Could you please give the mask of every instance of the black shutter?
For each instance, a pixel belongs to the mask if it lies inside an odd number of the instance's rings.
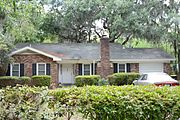
[[[82,64],[78,64],[78,67],[79,75],[82,75]]]
[[[50,71],[51,71],[51,67],[49,63],[47,63],[46,66],[46,75],[50,75],[51,74]]]
[[[91,75],[94,75],[94,70],[93,72],[94,68],[94,64],[92,63],[91,63]]]
[[[36,63],[33,63],[32,66],[32,75],[36,75]]]
[[[117,63],[113,63],[113,67],[114,73],[117,73],[118,69],[118,64]]]
[[[95,76],[97,73],[97,63],[95,63]]]
[[[127,65],[127,72],[131,72],[130,65],[130,63],[125,64]]]
[[[24,76],[24,64],[20,64],[20,76]]]
[[[6,76],[10,76],[10,64],[8,64],[8,68],[6,74]]]

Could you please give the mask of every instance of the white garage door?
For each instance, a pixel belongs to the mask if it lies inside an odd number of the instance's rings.
[[[163,72],[163,63],[140,63],[139,66],[139,72],[141,73],[154,72]]]

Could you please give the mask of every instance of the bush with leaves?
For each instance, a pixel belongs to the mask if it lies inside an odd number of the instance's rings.
[[[120,120],[177,120],[180,116],[180,87],[167,87],[145,86],[100,86],[102,87],[94,86],[88,86],[84,87],[77,87],[69,89],[57,89],[49,93],[54,96],[56,102],[59,101],[61,105],[71,108],[72,107],[77,107],[79,112],[83,114],[85,118],[92,120],[115,120],[113,119]]]
[[[115,73],[115,74],[108,76],[108,80],[110,85],[115,85],[119,86],[120,85],[128,85],[132,84],[132,82],[140,76],[139,73]]]
[[[45,75],[39,75],[37,76],[32,76],[32,85],[37,86],[48,86],[49,88],[51,81],[51,76]]]
[[[48,92],[49,92],[47,87],[30,87],[24,86],[22,87],[12,87],[14,88],[7,87],[0,90],[0,119],[3,120],[43,120],[41,119],[48,120],[54,120],[58,118],[58,117],[55,113],[57,112],[49,106],[49,102],[51,101],[50,96],[48,96]]]
[[[30,85],[31,79],[30,77],[24,77],[26,76],[21,77],[13,76],[2,76],[4,77],[0,77],[0,87],[4,87],[9,86],[13,87],[17,85],[18,84],[23,85],[27,84],[25,85]]]
[[[88,85],[98,85],[98,81],[102,79],[101,78],[99,75],[86,75],[82,76],[79,76],[75,77],[75,85],[79,87],[85,86]]]

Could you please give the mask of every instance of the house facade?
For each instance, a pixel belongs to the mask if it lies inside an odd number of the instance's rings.
[[[51,87],[57,87],[58,83],[65,84],[73,84],[75,76],[80,75],[94,75],[99,74],[102,78],[106,78],[109,74],[120,72],[135,72],[139,73],[152,72],[164,72],[169,73],[171,72],[170,61],[173,61],[174,59],[172,56],[163,51],[159,49],[151,48],[124,48],[119,44],[113,43],[109,43],[109,39],[106,37],[102,37],[99,44],[95,43],[82,43],[60,44],[21,44],[17,45],[15,49],[10,54],[14,59],[14,64],[9,65],[7,75],[10,76],[28,76],[30,77],[34,75],[52,75],[52,82]]]

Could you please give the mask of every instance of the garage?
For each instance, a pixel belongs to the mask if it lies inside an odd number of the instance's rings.
[[[142,73],[155,72],[163,72],[163,63],[140,63],[139,66],[139,72]]]

